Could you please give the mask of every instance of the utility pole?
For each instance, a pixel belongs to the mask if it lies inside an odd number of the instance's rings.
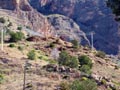
[[[28,61],[26,61],[24,67],[24,73],[23,86],[23,90],[25,90],[26,86],[26,74],[28,65]]]
[[[3,52],[3,43],[4,45],[3,40],[3,28],[1,31],[1,49]]]
[[[23,86],[23,90],[27,89],[26,88],[26,75],[27,71],[31,65],[28,61],[27,59],[24,66],[24,73]]]
[[[92,32],[90,33],[91,37],[91,49],[93,53],[94,47],[93,43],[94,39],[93,35],[96,33]]]
[[[25,62],[24,71],[24,75],[23,86],[23,90],[25,90],[26,78],[26,71],[27,65],[27,61]]]
[[[89,34],[91,38],[89,39],[91,39],[90,42],[91,51],[93,52],[94,48],[94,36],[95,32],[91,31],[93,32],[87,33],[84,34],[88,36]],[[85,35],[83,34],[79,34],[83,36]]]

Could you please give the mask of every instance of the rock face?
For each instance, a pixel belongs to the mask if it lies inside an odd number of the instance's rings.
[[[64,38],[64,40],[69,41],[76,39],[77,40],[81,42],[79,43],[86,44],[90,45],[90,43],[85,34],[82,30],[80,30],[79,26],[71,19],[62,15],[54,14],[52,15],[50,15],[47,17],[49,21],[52,25],[53,27],[54,25],[55,31],[57,34],[59,36]]]
[[[1,11],[0,15],[2,15],[2,11],[3,12],[5,11],[7,15],[12,16],[15,20],[16,18],[15,23],[18,23],[16,24],[21,25],[28,28],[27,29],[26,31],[30,33],[36,33],[36,32],[39,33],[41,34],[39,35],[42,36],[44,35],[40,35],[43,34],[46,32],[47,32],[47,36],[50,36],[52,33],[52,31],[50,30],[54,29],[50,24],[45,16],[40,13],[39,13],[31,7],[31,6],[28,2],[28,0],[0,0],[0,9],[1,7],[0,11]],[[35,31],[35,32],[31,32],[34,31]],[[17,18],[19,19],[16,19]]]
[[[5,9],[11,10],[15,10],[16,6],[16,0],[0,0],[0,8]]]
[[[87,33],[91,31],[93,31],[95,32],[94,39],[94,45],[97,49],[105,51],[106,53],[113,54],[117,54],[118,50],[118,47],[120,43],[119,38],[120,38],[119,35],[118,26],[115,20],[114,19],[114,15],[113,15],[111,10],[106,6],[106,0],[63,0],[39,0],[33,1],[35,0],[29,0],[29,2],[33,8],[37,9],[40,12],[47,15],[52,14],[61,14],[67,16],[71,18],[80,26],[81,30],[82,30]],[[88,38],[90,39],[89,36]]]

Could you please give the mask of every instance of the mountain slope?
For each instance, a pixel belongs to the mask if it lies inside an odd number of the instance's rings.
[[[55,34],[56,30],[56,28],[54,28],[55,26],[51,24],[53,23],[49,22],[48,22],[47,18],[43,15],[32,8],[33,7],[29,4],[28,0],[11,0],[9,1],[9,5],[8,4],[8,2],[6,1],[4,1],[0,0],[1,7],[0,5],[1,10],[1,14],[3,17],[2,13],[7,10],[7,13],[5,13],[10,15],[7,16],[11,16],[11,14],[8,13],[12,13],[13,18],[15,17],[22,20],[18,22],[16,20],[16,24],[17,22],[19,26],[22,25],[20,26],[28,27],[32,30],[34,30],[36,32],[43,34],[47,31],[47,34],[51,34],[49,35],[53,34],[51,35]],[[84,32],[81,31],[77,25],[72,26],[74,27],[71,26],[68,28],[74,31],[72,32],[69,32],[70,35],[71,33],[71,39],[77,39],[80,40],[81,38],[81,41],[87,44],[89,44],[89,40],[87,40],[87,38],[84,33]],[[79,32],[83,32],[81,33],[85,35],[82,35],[78,37],[78,34],[77,37],[73,37],[72,36],[74,36],[77,34],[73,33],[74,32],[76,32],[76,30]],[[68,19],[67,23],[69,24],[69,21],[72,21],[70,20],[66,17],[63,17],[65,18],[61,21],[66,22],[66,19]],[[11,9],[11,7],[9,8],[8,6],[14,6],[15,7]],[[66,27],[65,25],[59,27],[62,27],[60,28]],[[62,36],[62,34],[59,35],[59,32],[56,33],[60,36]],[[68,33],[63,35],[68,36]],[[74,25],[74,21],[73,20],[71,24],[73,23]],[[64,29],[67,30],[67,28]]]
[[[33,1],[35,0],[29,0],[29,2],[33,8],[37,9],[40,13],[42,13],[46,15],[53,14],[61,14],[67,16],[71,18],[80,26],[83,31],[87,33],[93,31],[96,33],[94,39],[94,44],[97,49],[105,51],[106,53],[113,54],[117,54],[118,52],[118,47],[120,43],[119,40],[120,37],[118,29],[118,25],[116,21],[114,19],[114,15],[113,15],[111,10],[106,6],[106,0],[72,0],[67,0],[63,1],[59,0],[39,0]],[[90,39],[89,36],[88,38]]]
[[[41,14],[47,15],[56,14],[60,14],[66,16],[70,18],[74,21],[80,26],[80,30],[82,30],[82,32],[89,33],[92,31],[96,32],[95,33],[94,38],[94,45],[96,49],[104,51],[109,54],[118,54],[119,50],[120,40],[119,42],[120,36],[120,32],[118,28],[118,23],[114,20],[114,16],[112,13],[111,9],[107,7],[106,2],[106,0],[95,0],[97,1],[91,0],[67,0],[63,1],[59,0],[8,0],[0,0],[0,8],[1,8],[5,10],[10,10],[14,11],[15,15],[17,15],[17,17],[23,20],[23,19],[28,21],[27,22],[23,22],[24,25],[27,25],[33,29],[38,32],[40,32],[44,31],[45,27],[47,27],[45,23],[45,17],[42,15]],[[91,39],[90,35],[86,35],[89,40]],[[52,22],[48,23],[47,21],[49,27],[51,24],[52,26]],[[37,10],[41,13],[39,13],[35,10]],[[55,29],[53,28],[51,26],[51,29]],[[80,38],[81,40],[81,37]]]

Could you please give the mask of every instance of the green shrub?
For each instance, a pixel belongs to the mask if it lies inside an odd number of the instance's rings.
[[[92,61],[88,56],[84,55],[83,56],[79,56],[78,60],[79,58],[80,67],[80,71],[81,71],[87,74],[91,74],[91,70],[93,63],[92,65]]]
[[[10,35],[11,36],[10,41],[15,42],[19,41],[25,38],[24,34],[22,32],[18,32],[14,33],[16,32],[11,32]]]
[[[50,43],[49,47],[52,48],[56,47],[55,46],[55,44],[54,43]]]
[[[18,25],[17,30],[22,30],[22,28],[23,27],[19,26]]]
[[[80,56],[79,55],[79,59],[78,57],[81,67],[83,65],[88,65],[91,69],[92,67],[92,61],[88,56],[84,55]]]
[[[23,51],[24,48],[22,46],[18,46],[18,50]]]
[[[62,51],[59,55],[58,63],[61,65],[69,66],[69,67],[73,68],[77,68],[79,64],[79,62],[77,58],[73,56],[70,56],[66,51]]]
[[[107,81],[104,79],[102,79],[101,82],[102,84],[106,85]]]
[[[120,69],[120,66],[116,65],[115,68],[116,70]]]
[[[0,85],[3,81],[4,79],[4,77],[1,73],[0,75]]]
[[[66,82],[62,82],[60,85],[60,90],[70,90],[70,87],[68,83]]]
[[[30,50],[32,51],[28,52],[27,57],[28,55],[28,59],[33,60],[37,59],[36,58],[36,54],[34,50]]]
[[[60,65],[68,65],[68,61],[70,60],[70,56],[69,55],[66,51],[62,51],[59,55],[59,60],[58,61]]]
[[[15,44],[9,44],[9,47],[13,48],[14,46],[15,48]]]
[[[71,43],[73,44],[73,48],[77,49],[78,47],[79,49],[79,44],[77,40],[72,40]]]
[[[30,26],[26,26],[27,29],[31,29]]]
[[[0,23],[5,23],[7,21],[2,17],[0,17]]]
[[[84,80],[82,81],[87,80],[89,79],[86,77],[82,77],[81,80]]]
[[[49,63],[52,64],[56,64],[59,63],[55,60],[53,60],[49,59]]]
[[[70,60],[68,61],[68,65],[66,65],[72,68],[78,68],[79,64],[78,58],[74,56],[70,56]]]
[[[105,58],[106,55],[105,52],[101,51],[98,51],[96,54],[96,56],[101,58]]]
[[[90,75],[91,73],[91,68],[87,65],[82,65],[82,68],[81,66],[80,71]]]
[[[97,85],[95,81],[88,79],[87,80],[81,81],[75,80],[70,86],[71,89],[69,90],[97,90]]]

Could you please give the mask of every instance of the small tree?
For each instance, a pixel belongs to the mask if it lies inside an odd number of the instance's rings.
[[[18,32],[14,33],[16,32],[11,32],[10,35],[11,36],[10,41],[15,42],[19,41],[25,38],[24,34],[22,32]]]
[[[33,60],[37,59],[36,58],[36,54],[34,50],[30,50],[32,51],[28,52],[27,57],[28,55],[28,59]]]

